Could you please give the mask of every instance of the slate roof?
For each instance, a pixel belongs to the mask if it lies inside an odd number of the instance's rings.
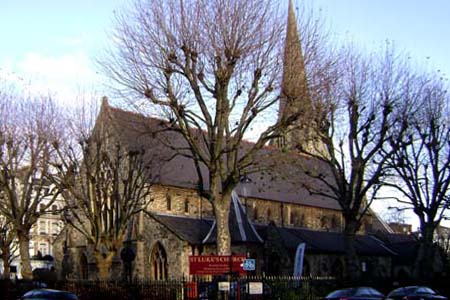
[[[170,129],[171,125],[166,121],[148,117],[135,113],[115,108],[103,103],[99,118],[100,122],[115,129],[121,142],[131,150],[146,149],[146,157],[152,169],[152,181],[163,185],[194,189],[197,185],[198,179],[197,173],[192,159],[182,155],[177,155],[173,147],[187,149],[187,143],[180,134]],[[338,203],[331,199],[310,194],[302,184],[311,180],[309,176],[301,172],[299,167],[281,165],[272,161],[270,166],[273,172],[262,172],[249,175],[251,183],[247,185],[247,196],[250,197],[281,202],[300,204],[308,206],[340,210]],[[299,160],[305,164],[313,164],[308,158],[292,153],[292,159]],[[275,152],[279,153],[277,149],[269,146],[261,150],[259,155],[263,156],[270,152]],[[243,195],[243,186],[237,186],[236,193]],[[206,168],[202,165],[202,172],[208,179]],[[245,148],[252,143],[243,142],[242,152]],[[263,165],[266,161],[262,159],[259,163]],[[274,175],[277,171],[281,176]],[[205,186],[209,186],[206,181]],[[276,170],[279,165],[280,169]]]
[[[410,241],[412,242],[399,243],[391,244],[387,244],[387,246],[398,254],[398,255],[395,260],[396,263],[399,264],[407,265],[411,265],[411,262],[415,261],[417,255],[416,255],[419,247],[419,243],[416,241]]]
[[[291,228],[277,227],[270,225],[255,225],[261,239],[266,239],[267,230],[272,229],[277,231],[287,251],[294,253],[299,243],[306,242],[306,251],[309,253],[324,253],[343,254],[345,253],[342,233],[334,232],[318,231],[301,228]],[[201,219],[170,215],[151,214],[151,217],[158,221],[180,238],[194,245],[209,244],[215,242],[215,234],[210,234],[210,238],[205,239],[214,227],[214,221],[211,219]],[[358,235],[356,238],[356,250],[359,255],[368,256],[392,256],[397,257],[407,249],[399,245],[399,248],[392,248],[381,241],[372,235]],[[235,228],[231,230],[232,242],[234,244],[244,242]],[[246,242],[261,242],[255,236]]]
[[[411,262],[415,260],[419,245],[419,241],[415,235],[411,234],[385,233],[380,236],[380,239],[382,239],[386,245],[388,247],[397,253],[399,255],[395,259],[396,264],[402,264],[407,265],[411,264]]]
[[[272,230],[276,230],[287,250],[294,252],[300,243],[306,243],[306,251],[313,253],[334,253],[341,254],[345,253],[344,238],[343,233],[337,232],[320,231],[307,229],[303,228],[279,227],[272,226]],[[396,255],[395,251],[387,247],[383,242],[372,235],[356,235],[355,245],[356,251],[359,255],[376,256],[389,256]],[[258,226],[258,230],[268,230],[269,228],[265,226]]]
[[[229,224],[231,238],[233,243],[263,243],[263,240],[258,233],[253,225],[248,219],[244,208],[235,192],[233,192],[231,206],[230,205]],[[210,230],[203,240],[202,242],[206,244],[209,243],[216,243],[217,229],[215,221]]]
[[[170,215],[156,214],[149,213],[149,216],[153,218],[157,221],[163,225],[181,239],[193,245],[198,245],[202,244],[202,241],[209,231],[213,223],[213,219],[202,219],[187,217]]]
[[[212,219],[201,219],[189,217],[163,214],[147,212],[148,215],[163,225],[181,239],[195,245],[204,244],[211,244],[216,243],[216,222]],[[245,209],[241,203],[237,194],[233,192],[232,199],[230,208],[229,223],[230,232],[232,243],[263,243],[263,239],[259,235],[254,226],[249,221],[245,213]]]

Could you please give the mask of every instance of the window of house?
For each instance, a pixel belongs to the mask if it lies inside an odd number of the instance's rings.
[[[172,202],[171,196],[168,192],[166,195],[166,202],[167,210],[169,211],[171,210],[171,206]]]
[[[53,222],[52,225],[52,235],[57,235],[59,230],[59,224],[57,222]]]
[[[47,234],[47,228],[46,224],[47,225],[45,221],[40,221],[39,224],[39,234],[43,235]]]
[[[38,254],[38,250],[39,244],[36,242],[32,242],[30,240],[30,244],[31,246],[31,242],[33,245],[32,248],[34,250],[29,252],[33,253],[33,255],[37,255]]]
[[[38,247],[39,246],[37,242],[34,242],[30,241],[30,255],[37,255]]]
[[[57,213],[58,208],[57,205],[52,205],[52,209],[51,207],[52,213],[54,215],[58,214]]]
[[[43,256],[49,254],[49,248],[47,243],[45,243],[41,242],[40,244],[39,242],[39,246],[38,250]]]
[[[45,210],[45,205],[44,204],[40,204],[39,207],[40,212],[44,212]]]

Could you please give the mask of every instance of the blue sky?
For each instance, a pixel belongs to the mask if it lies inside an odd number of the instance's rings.
[[[108,32],[113,24],[114,11],[126,6],[129,0],[18,0],[14,1],[0,0],[0,75],[13,74],[42,89],[46,88],[63,95],[78,89],[86,89],[103,90],[98,83],[102,80],[96,72],[95,58],[100,56],[102,51],[108,44]],[[394,41],[397,49],[409,53],[418,64],[450,74],[450,39],[450,0],[293,0],[297,3],[303,3],[317,11],[319,10],[330,27],[334,39],[344,41],[352,40],[368,49],[379,48],[385,40]]]
[[[101,84],[102,78],[96,71],[94,60],[108,44],[108,32],[113,24],[114,11],[119,10],[127,4],[126,0],[0,0],[0,79],[19,80],[35,90],[54,92],[59,97],[69,101],[80,92],[94,92],[101,94],[105,93]],[[321,12],[331,30],[334,39],[344,41],[351,40],[369,50],[379,48],[385,40],[393,41],[397,49],[408,53],[416,63],[431,70],[441,70],[442,74],[450,75],[450,0],[297,0],[298,3],[304,2],[306,6]]]
[[[125,5],[126,1],[122,0],[37,0],[20,0],[14,1],[0,0],[0,37],[1,41],[0,54],[0,75],[23,79],[39,90],[47,89],[60,95],[72,95],[82,89],[92,90],[101,90],[99,84],[100,78],[96,72],[95,59],[108,44],[108,31],[113,23],[114,10],[118,10]]]
[[[394,41],[397,49],[410,54],[414,61],[421,65],[445,72],[447,76],[450,75],[450,42],[449,38],[450,32],[450,0],[431,0],[427,1],[417,0],[306,0],[307,5],[316,9],[321,9],[322,14],[331,26],[331,30],[340,40],[354,40],[369,49],[379,47],[382,42],[386,40]]]

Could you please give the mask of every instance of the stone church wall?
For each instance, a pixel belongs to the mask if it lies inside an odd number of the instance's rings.
[[[171,231],[153,218],[146,216],[143,221],[143,230],[140,238],[137,242],[137,253],[133,273],[140,279],[155,279],[155,275],[152,272],[152,253],[158,245],[164,250],[167,260],[167,278],[178,278],[184,275],[189,275],[189,255],[195,255],[206,254],[215,252],[215,245],[207,245],[201,246],[191,245],[177,236]]]
[[[158,244],[164,249],[167,260],[167,277],[177,277],[188,274],[189,270],[188,259],[189,255],[210,254],[215,254],[215,245],[192,246],[151,217],[146,216],[134,223],[132,242],[133,247],[136,252],[136,259],[133,263],[133,274],[140,279],[152,279],[151,258],[152,252]],[[341,231],[344,223],[340,212],[335,210],[267,200],[251,198],[240,198],[241,202],[246,208],[250,220],[257,224],[267,224],[272,223],[279,227],[300,227],[318,230]],[[194,190],[184,189],[175,187],[155,185],[151,194],[152,200],[148,208],[149,212],[154,212],[186,217],[203,218],[213,218],[212,205],[205,199],[201,199]],[[82,272],[87,272],[89,277],[95,276],[95,264],[86,246],[84,238],[78,233],[73,230],[67,234],[63,233],[59,236],[54,249],[57,268],[61,274],[65,273],[62,263],[64,257],[63,246],[67,242],[69,258],[67,258],[73,266],[65,276],[76,278],[83,278]],[[263,272],[267,273],[270,268],[268,258],[269,253],[264,253],[262,245],[249,245],[245,246],[233,245],[232,252],[236,254],[245,254],[257,260],[257,273]],[[317,275],[325,274],[324,268],[316,266],[332,265],[337,260],[327,255],[310,257],[311,263],[311,272]],[[278,266],[281,274],[292,275],[292,258],[281,256],[279,258],[284,258]],[[120,258],[116,258],[114,266],[114,273],[120,276],[122,268]],[[369,215],[363,224],[370,225],[371,219]],[[83,270],[81,260],[86,259],[84,268],[88,270]],[[362,226],[363,231],[369,226]]]
[[[158,222],[150,217],[144,217],[144,228],[141,239],[137,241],[137,258],[135,264],[133,273],[141,279],[159,279],[154,277],[154,274],[151,274],[151,268],[152,262],[151,260],[152,252],[159,244],[164,250],[167,261],[167,277],[178,277],[183,274],[188,270],[186,264],[190,248],[187,243],[188,242],[183,241]]]
[[[303,227],[312,229],[336,231],[341,231],[343,227],[344,222],[340,211],[325,208],[313,207],[292,203],[285,203],[263,199],[249,198],[245,198],[241,197],[241,202],[247,209],[247,214],[252,222],[263,224],[268,224],[272,222],[279,226],[284,226]],[[181,216],[212,218],[213,214],[212,205],[205,199],[201,199],[194,190],[163,186],[153,186],[153,201],[149,207],[149,211]]]
[[[213,217],[213,213],[211,204],[206,199],[202,199],[195,190],[185,189],[174,187],[156,185],[152,187],[152,194],[153,200],[148,209],[151,211],[156,212],[180,216],[201,217]]]
[[[341,231],[343,222],[342,217],[340,212],[335,210],[315,207],[311,207],[292,203],[282,203],[275,201],[249,198],[247,201],[247,209],[250,220],[256,223],[267,224],[272,222],[278,226],[307,227],[305,228],[336,231]]]

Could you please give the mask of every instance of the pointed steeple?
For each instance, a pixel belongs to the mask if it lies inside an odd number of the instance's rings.
[[[294,9],[293,1],[289,0],[287,23],[286,31],[283,66],[282,80],[278,119],[296,115],[298,120],[293,124],[274,142],[279,148],[291,150],[304,149],[308,150],[308,152],[313,153],[325,149],[321,145],[319,136],[314,132],[314,115],[315,115],[312,101],[310,95],[305,65]]]
[[[299,110],[304,111],[310,106],[310,102],[304,60],[298,31],[293,2],[289,0],[287,24],[284,53],[282,82],[279,115],[278,117],[281,118],[285,115]]]

